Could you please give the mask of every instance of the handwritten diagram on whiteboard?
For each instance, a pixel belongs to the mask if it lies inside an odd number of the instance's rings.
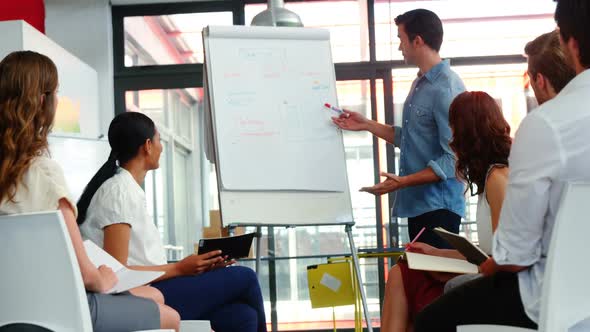
[[[214,112],[213,123],[217,147],[220,177],[223,188],[229,190],[300,190],[341,192],[347,190],[344,148],[341,133],[332,123],[330,118],[333,114],[324,108],[324,102],[337,104],[334,70],[331,60],[329,40],[309,40],[261,38],[256,40],[240,38],[212,38],[208,40],[209,56],[208,60],[212,106]]]

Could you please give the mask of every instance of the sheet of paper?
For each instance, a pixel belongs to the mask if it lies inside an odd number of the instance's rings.
[[[320,281],[320,284],[325,286],[335,292],[337,292],[339,288],[340,288],[342,283],[340,280],[333,276],[327,273],[324,273]]]
[[[139,271],[123,268],[123,270],[120,270],[117,274],[119,281],[112,289],[107,292],[108,294],[124,292],[124,291],[147,284],[164,274],[164,272],[156,271]]]
[[[122,264],[109,254],[90,240],[85,240],[84,245],[86,249],[87,254],[92,263],[97,267],[102,266],[100,265],[105,265],[109,267],[116,273],[123,268],[126,268]]]
[[[405,253],[408,265],[411,269],[419,270],[443,272],[460,273],[478,273],[478,266],[470,263],[464,260],[442,257],[409,252]]]
[[[97,267],[104,265],[108,266],[114,271],[118,278],[118,281],[113,288],[106,292],[108,294],[118,293],[126,291],[130,289],[144,285],[154,280],[164,274],[164,272],[156,271],[141,271],[131,270],[127,268],[106,252],[91,241],[87,239],[84,244],[88,256],[92,263]]]

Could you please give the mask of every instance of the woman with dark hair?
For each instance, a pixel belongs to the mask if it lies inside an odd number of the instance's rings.
[[[249,268],[238,266],[227,267],[235,262],[226,262],[220,251],[211,252],[200,255],[191,255],[176,263],[167,263],[162,242],[157,228],[148,216],[145,194],[141,186],[148,171],[157,169],[162,148],[159,134],[152,120],[142,113],[126,112],[115,117],[109,126],[108,137],[112,151],[108,159],[86,187],[78,203],[79,215],[78,220],[83,235],[97,244],[123,264],[132,269],[166,272],[151,285],[163,293],[166,303],[178,311],[183,320],[209,320],[214,330],[218,332],[234,331],[255,332],[267,331],[262,297],[256,274]]]
[[[508,158],[512,140],[510,136],[510,126],[503,117],[501,109],[494,99],[486,93],[477,91],[460,93],[452,102],[449,112],[449,122],[453,135],[450,145],[457,158],[455,169],[458,178],[466,182],[471,195],[478,195],[478,206],[476,215],[479,245],[487,254],[491,253],[492,232],[496,229],[508,179]],[[388,332],[404,332],[412,329],[414,318],[422,309],[441,295],[449,278],[455,284],[468,280],[478,275],[467,275],[454,278],[457,274],[429,272],[410,269],[405,261],[399,261],[390,270],[385,292],[381,331]],[[457,250],[439,249],[420,242],[407,245],[407,250],[424,254],[460,259],[465,259]]]
[[[73,246],[87,294],[94,331],[115,332],[163,328],[171,328],[178,329],[179,321],[178,313],[163,304],[162,295],[155,289],[148,287],[141,287],[132,291],[140,297],[126,293],[115,295],[103,294],[115,285],[117,278],[113,271],[105,265],[96,268],[87,256],[76,221],[77,208],[70,199],[63,172],[58,164],[49,157],[47,136],[51,130],[57,106],[57,96],[58,78],[56,66],[47,56],[31,51],[18,51],[8,55],[0,63],[0,214],[11,214],[58,210],[62,212]],[[156,303],[157,298],[161,304]]]

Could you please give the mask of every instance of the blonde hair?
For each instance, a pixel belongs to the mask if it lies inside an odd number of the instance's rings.
[[[47,56],[31,51],[18,51],[9,54],[0,63],[0,203],[6,200],[13,200],[18,185],[34,158],[41,155],[47,151],[47,137],[51,129],[55,114],[56,100],[55,92],[58,85],[58,77],[56,65]]]
[[[525,45],[525,53],[528,58],[528,64],[529,71],[532,76],[536,76],[539,73],[546,77],[554,88],[556,93],[559,93],[575,75],[574,69],[569,65],[565,54],[561,48],[559,40],[559,36],[557,31],[553,31],[539,36]],[[534,81],[535,77],[531,77]]]

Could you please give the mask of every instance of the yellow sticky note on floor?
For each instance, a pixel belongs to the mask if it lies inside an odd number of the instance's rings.
[[[333,263],[313,265],[307,267],[308,284],[312,308],[329,307],[354,304],[355,300],[352,281],[352,269],[349,262],[342,262],[338,263]]]

